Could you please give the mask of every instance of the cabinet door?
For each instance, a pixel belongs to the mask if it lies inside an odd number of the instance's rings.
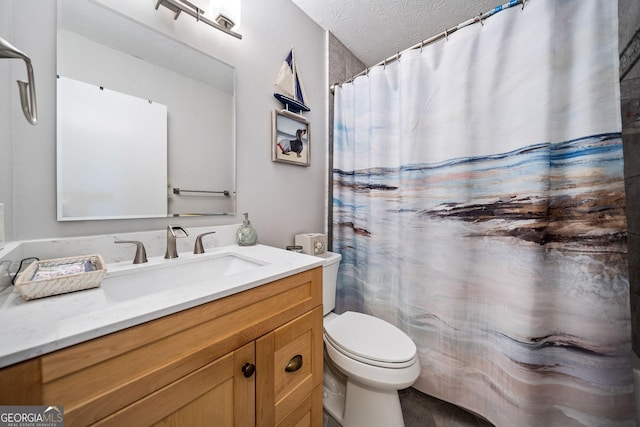
[[[116,425],[172,427],[185,426],[218,426],[222,427],[247,426],[255,426],[255,375],[249,366],[255,364],[255,346],[252,342],[237,350],[216,360],[98,422],[94,425],[112,426]]]
[[[313,390],[321,390],[323,361],[322,320],[322,308],[318,307],[286,324],[272,332],[256,340],[256,353],[257,367],[256,388],[257,426],[274,426],[283,422],[287,425],[307,425],[318,426],[322,425],[321,393]],[[300,422],[292,422],[292,418],[296,419],[296,412],[301,414]]]

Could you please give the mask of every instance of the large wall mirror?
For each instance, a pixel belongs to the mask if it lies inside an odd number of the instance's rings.
[[[91,0],[58,0],[57,65],[57,197],[59,221],[203,215],[235,215],[236,190],[235,185],[235,68]]]

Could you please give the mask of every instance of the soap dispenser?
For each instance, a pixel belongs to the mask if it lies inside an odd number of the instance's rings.
[[[242,225],[241,225],[236,234],[236,239],[237,243],[241,246],[249,246],[257,244],[257,232],[250,223],[248,217],[248,213],[244,213],[245,218]]]

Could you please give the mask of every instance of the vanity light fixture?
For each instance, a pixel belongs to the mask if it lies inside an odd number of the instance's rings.
[[[211,4],[215,6],[214,10],[218,11],[217,17],[213,21],[204,16],[205,10],[199,6],[187,0],[157,0],[155,7],[156,11],[161,5],[171,10],[174,14],[175,21],[183,11],[193,17],[199,22],[203,22],[214,28],[239,39],[242,39],[242,35],[233,30],[238,28],[240,15],[240,0],[211,0]],[[238,14],[232,17],[232,13]],[[195,2],[198,0],[191,0]]]

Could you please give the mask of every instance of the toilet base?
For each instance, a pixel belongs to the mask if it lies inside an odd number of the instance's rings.
[[[397,390],[381,390],[372,388],[349,379],[342,374],[325,359],[324,369],[323,402],[324,410],[340,424],[344,427],[404,427],[404,422],[399,397]]]
[[[404,422],[398,392],[395,390],[376,390],[348,379],[345,406],[345,412],[343,423],[343,427],[372,427],[376,426],[385,427],[404,427]]]
[[[346,388],[346,377],[328,363],[326,354],[325,353],[323,379],[323,409],[341,425],[344,416],[344,412]]]

